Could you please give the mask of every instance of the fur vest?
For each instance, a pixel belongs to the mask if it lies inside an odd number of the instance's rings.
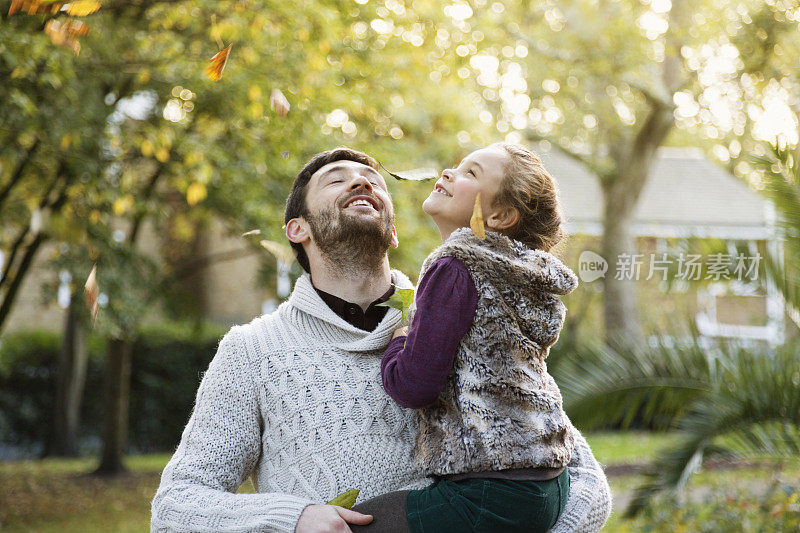
[[[563,410],[560,392],[546,368],[545,358],[558,338],[565,318],[566,308],[558,297],[573,291],[579,282],[573,271],[550,253],[535,249],[493,231],[486,231],[486,240],[480,240],[467,228],[460,228],[427,257],[421,269],[420,280],[433,262],[444,257],[454,257],[466,266],[479,295],[474,322],[458,346],[453,369],[436,403],[417,411],[419,427],[415,443],[415,458],[426,475],[443,475],[470,472],[535,467],[562,467],[569,463],[573,447],[572,426]]]

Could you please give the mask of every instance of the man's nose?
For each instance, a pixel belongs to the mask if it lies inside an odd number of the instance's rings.
[[[373,188],[372,184],[366,176],[360,175],[356,175],[352,180],[350,184],[351,191],[362,187],[366,189],[370,192],[373,192]]]

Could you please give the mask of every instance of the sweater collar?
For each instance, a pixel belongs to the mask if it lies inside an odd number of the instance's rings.
[[[324,322],[329,327],[317,329],[315,333],[323,336],[319,340],[350,352],[360,352],[382,350],[387,346],[395,330],[400,326],[401,318],[401,312],[391,307],[374,331],[365,331],[350,324],[330,309],[313,287],[309,274],[304,273],[296,282],[288,303],[298,311]],[[414,288],[408,277],[398,270],[391,270],[392,284],[402,288]],[[301,329],[303,324],[297,324]]]

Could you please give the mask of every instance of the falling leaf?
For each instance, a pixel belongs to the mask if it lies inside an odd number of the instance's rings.
[[[210,59],[210,64],[206,69],[206,74],[213,80],[218,82],[221,78],[222,72],[227,62],[232,45],[232,43],[227,46],[227,47],[216,54]]]
[[[414,300],[414,289],[402,288],[395,286],[395,291],[387,301],[376,305],[380,306],[394,308],[401,311],[401,322],[405,322],[408,317],[408,311]]]
[[[99,289],[96,278],[96,274],[97,268],[95,263],[86,282],[84,289],[86,302],[94,322],[96,322],[99,308],[98,299],[99,293]]]
[[[204,184],[197,182],[193,182],[187,189],[186,195],[187,203],[191,206],[193,206],[204,200],[207,196],[207,190]]]
[[[275,110],[278,115],[282,117],[286,117],[290,109],[290,105],[288,101],[284,95],[279,89],[276,88],[271,91],[270,100],[270,107]]]
[[[281,152],[281,154],[280,154],[283,159],[287,159],[289,156],[289,151],[283,151],[285,152]]]
[[[350,489],[345,492],[338,495],[333,499],[326,503],[329,505],[335,505],[349,509],[351,509],[355,502],[360,491],[357,489]]]
[[[478,193],[476,197],[473,213],[469,223],[472,231],[475,236],[482,240],[485,240],[485,232],[484,223],[480,201],[480,193]]]
[[[45,33],[50,38],[52,43],[56,46],[62,47],[72,51],[77,56],[80,51],[80,44],[78,37],[88,34],[88,26],[82,22],[70,19],[63,21],[55,19],[50,19],[45,26]]]
[[[97,11],[101,6],[100,2],[95,0],[76,0],[67,4],[66,10],[69,15],[74,16],[87,16]]]
[[[295,257],[293,250],[287,245],[273,241],[267,240],[262,240],[258,243],[271,253],[281,262],[288,265],[294,261]]]
[[[399,173],[391,173],[382,163],[378,162],[381,167],[385,171],[392,177],[399,180],[404,180],[421,181],[433,179],[438,179],[438,173],[435,169],[429,168],[421,168],[398,172]]]
[[[44,2],[37,0],[12,0],[8,14],[9,16],[20,10],[25,12],[30,15],[41,14],[56,14],[64,3],[65,2]]]
[[[261,234],[261,230],[259,229],[255,229],[246,232],[241,235],[243,237],[245,237],[255,235],[259,235]]]

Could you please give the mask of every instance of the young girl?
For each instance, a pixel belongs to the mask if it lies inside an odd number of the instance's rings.
[[[561,395],[544,362],[551,347],[558,339],[566,311],[558,296],[570,293],[577,285],[577,276],[548,251],[562,239],[562,220],[556,185],[536,155],[521,146],[500,142],[471,153],[455,168],[445,170],[422,207],[440,229],[443,242],[423,263],[410,327],[397,330],[381,361],[384,390],[402,407],[418,409],[419,426],[414,451],[416,463],[435,482],[424,489],[398,493],[377,505],[363,504],[354,510],[375,515],[372,526],[353,526],[353,531],[470,532],[518,532],[547,531],[555,524],[566,502],[569,486],[567,466],[573,450],[572,427],[562,408]],[[381,529],[381,512],[392,502],[399,505],[404,494],[407,523]],[[485,226],[485,241],[475,236],[470,229],[470,221],[479,192]]]

